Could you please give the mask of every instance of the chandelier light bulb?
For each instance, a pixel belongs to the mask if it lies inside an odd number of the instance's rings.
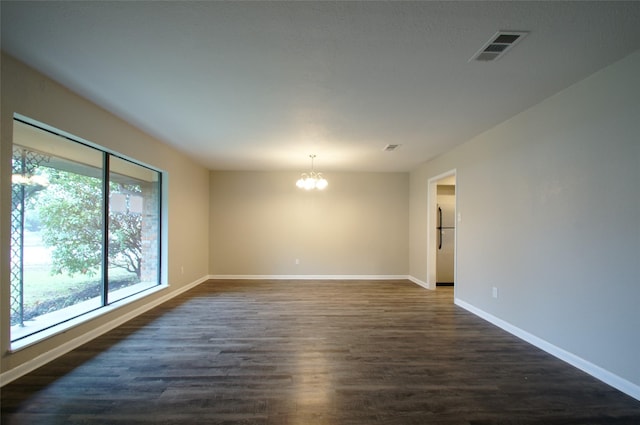
[[[305,183],[304,188],[307,190],[311,190],[315,188],[316,179],[312,176],[309,176],[305,181]]]
[[[301,189],[305,187],[306,174],[304,173],[303,173],[300,179],[297,180],[296,185],[297,187]]]
[[[328,185],[328,181],[323,177],[320,175],[319,174],[319,178],[316,182],[316,188],[319,190],[324,190]]]

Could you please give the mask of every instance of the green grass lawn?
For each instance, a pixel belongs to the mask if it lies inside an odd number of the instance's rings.
[[[75,293],[80,292],[92,287],[100,287],[101,283],[101,277],[99,273],[94,273],[92,276],[77,274],[72,277],[67,274],[63,274],[51,275],[49,268],[41,266],[36,267],[25,267],[24,274],[24,303],[25,307],[34,305],[45,300],[64,297],[71,296]],[[135,275],[120,268],[110,268],[109,273],[110,281],[117,281],[135,279]]]
[[[101,296],[102,290],[101,273],[98,268],[91,274],[76,274],[72,276],[66,273],[58,274],[52,274],[51,250],[43,244],[40,232],[25,231],[24,248],[25,262],[23,266],[23,308],[24,320],[26,320],[70,306],[91,299]],[[108,269],[110,291],[129,286],[138,282],[136,275],[121,268],[113,268]],[[19,319],[12,314],[12,325]],[[12,308],[16,307],[12,303]]]
[[[36,317],[62,309],[101,296],[101,281],[100,276],[97,272],[93,276],[83,275],[70,276],[66,274],[50,275],[50,266],[39,265],[24,268],[23,320],[30,320]],[[109,279],[110,291],[131,285],[138,282],[136,275],[121,269],[114,268],[109,270]],[[11,320],[12,326],[20,322],[19,316],[12,313]]]

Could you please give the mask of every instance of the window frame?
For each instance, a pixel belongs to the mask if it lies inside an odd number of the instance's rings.
[[[101,209],[102,219],[102,242],[100,282],[100,307],[88,309],[73,316],[13,339],[11,330],[9,336],[10,352],[15,352],[40,342],[55,335],[65,332],[71,328],[104,315],[114,310],[151,295],[168,287],[165,277],[163,252],[166,239],[166,227],[164,221],[164,212],[166,172],[142,162],[43,123],[20,114],[14,112],[12,123],[18,122],[33,127],[38,130],[63,138],[70,142],[98,151],[102,158],[101,180],[102,190],[101,197],[103,204]],[[149,286],[134,292],[110,302],[109,295],[108,263],[109,259],[108,245],[109,237],[109,185],[111,181],[111,171],[109,165],[112,158],[124,161],[153,172],[157,177],[157,198],[154,202],[157,216],[157,245],[154,250],[156,259],[156,276]],[[9,286],[10,300],[13,285],[10,281]],[[24,234],[24,226],[20,231]],[[12,146],[14,141],[12,135]]]

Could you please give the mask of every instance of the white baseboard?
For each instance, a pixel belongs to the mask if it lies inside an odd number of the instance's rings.
[[[436,288],[431,288],[427,283],[416,278],[412,276],[408,276],[407,278],[414,283],[426,289],[431,290],[435,289]]]
[[[410,278],[406,275],[209,275],[208,278],[214,280],[241,280],[305,280],[403,280]]]
[[[509,323],[455,297],[454,303],[459,306],[521,339],[564,361],[626,394],[640,401],[640,386],[633,383],[609,371],[546,341]]]
[[[151,309],[187,291],[208,280],[208,277],[203,277],[180,288],[141,306],[124,315],[115,318],[109,322],[102,325],[78,337],[64,343],[47,352],[40,355],[7,371],[0,374],[0,386],[3,386],[59,357],[84,344]]]

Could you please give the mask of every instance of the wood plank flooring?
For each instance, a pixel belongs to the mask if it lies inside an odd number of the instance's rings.
[[[453,305],[453,287],[427,291],[407,281],[212,281],[201,285],[2,388],[2,424],[276,424],[281,425],[350,424],[640,424],[640,402],[625,395]]]

